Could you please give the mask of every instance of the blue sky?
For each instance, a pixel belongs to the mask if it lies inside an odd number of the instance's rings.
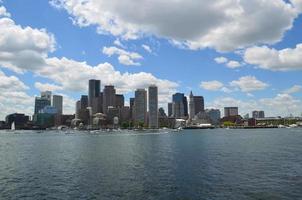
[[[203,1],[176,1],[169,0],[164,3],[155,0],[150,4],[128,0],[122,2],[116,1],[89,0],[85,5],[79,0],[54,0],[50,1],[18,0],[4,0],[1,4],[0,14],[2,22],[0,40],[0,77],[15,88],[1,82],[0,89],[3,95],[0,100],[1,118],[12,112],[24,112],[32,115],[35,95],[39,95],[40,90],[51,89],[55,93],[64,94],[64,113],[74,113],[74,103],[81,95],[86,93],[88,78],[98,78],[102,80],[102,87],[106,84],[114,84],[127,98],[131,97],[135,88],[146,87],[152,83],[158,84],[160,91],[160,104],[165,107],[174,92],[179,91],[188,95],[191,89],[195,95],[204,95],[207,107],[223,108],[223,106],[239,106],[241,114],[249,113],[253,110],[262,109],[269,115],[298,115],[302,113],[301,99],[302,81],[301,77],[302,63],[302,37],[302,20],[301,16],[302,4],[300,0],[292,1],[268,0],[265,4],[258,0],[243,3],[231,0],[222,3]]]

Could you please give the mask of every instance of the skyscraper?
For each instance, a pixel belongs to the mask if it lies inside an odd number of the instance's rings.
[[[147,93],[145,89],[137,89],[135,92],[134,110],[134,119],[135,123],[144,123],[145,126],[147,123]]]
[[[51,105],[51,101],[49,99],[40,97],[36,97],[35,100],[35,105],[34,114],[38,114],[44,107],[49,106]]]
[[[99,96],[100,92],[101,83],[100,80],[91,79],[92,80],[89,80],[88,98],[88,105],[89,107],[93,107],[93,103],[94,99],[95,98]]]
[[[108,107],[115,107],[116,99],[116,91],[114,87],[115,86],[109,85],[105,86],[105,87],[103,91],[103,112],[106,114],[108,110]]]
[[[195,115],[199,113],[200,112],[204,112],[204,100],[203,96],[195,96],[193,97],[194,101],[194,107]]]
[[[188,109],[187,100],[183,93],[175,93],[172,98],[173,102],[172,111],[172,116],[176,118],[185,118],[188,114]]]
[[[253,118],[256,118],[254,119],[259,118],[265,118],[265,116],[264,111],[253,111],[252,114]]]
[[[86,95],[81,95],[80,104],[80,109],[86,109],[88,106],[88,96]]]
[[[171,117],[173,113],[173,103],[168,103],[168,117]]]
[[[120,94],[116,94],[115,99],[115,105],[117,108],[121,108],[124,107],[124,95]]]
[[[154,85],[150,85],[148,89],[149,109],[149,128],[156,129],[158,128],[158,90],[157,86]]]
[[[196,113],[195,114],[195,110],[194,97],[192,92],[191,90],[189,97],[189,118],[192,119],[193,119]]]
[[[52,106],[56,108],[57,109],[57,113],[61,115],[62,115],[63,111],[63,96],[59,95],[53,95],[53,97]]]
[[[44,91],[42,92],[41,93],[41,98],[46,99],[50,102],[51,102],[51,100],[52,92],[50,91]]]
[[[130,98],[130,120],[133,121],[134,119],[134,108],[135,98]]]

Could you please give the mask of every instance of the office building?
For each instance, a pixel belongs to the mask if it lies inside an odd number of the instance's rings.
[[[40,113],[38,112],[41,110],[46,106],[50,106],[51,105],[51,101],[47,98],[37,97],[35,99],[35,103],[34,114]]]
[[[129,101],[130,105],[130,118],[132,122],[134,119],[134,106],[135,98],[130,98],[130,103]]]
[[[192,92],[191,90],[189,97],[189,119],[193,119],[196,113],[195,112],[194,96]]]
[[[120,108],[124,107],[124,95],[120,94],[116,94],[115,99],[115,107]]]
[[[81,101],[80,105],[80,109],[86,109],[88,106],[88,96],[86,95],[81,95],[80,103]]]
[[[225,107],[224,110],[224,115],[225,117],[238,116],[239,115],[238,112],[238,107]]]
[[[52,106],[56,108],[57,109],[57,113],[60,115],[64,114],[63,113],[63,96],[59,95],[53,95],[53,97]]]
[[[265,118],[265,114],[264,111],[253,111],[252,113],[252,117],[256,119],[259,118]]]
[[[103,113],[107,114],[108,108],[109,107],[115,107],[116,97],[116,91],[114,87],[115,86],[109,85],[108,85],[104,87],[103,94]]]
[[[176,118],[185,118],[187,114],[187,100],[183,93],[177,93],[172,96],[173,103],[172,108],[172,116]]]
[[[134,110],[134,121],[136,124],[137,125],[141,123],[142,123],[145,125],[147,125],[147,93],[145,89],[137,89],[135,92]]]
[[[100,80],[90,79],[92,80],[89,80],[88,97],[88,106],[91,107],[92,107],[93,99],[94,98],[99,96],[100,92],[101,84]]]
[[[6,123],[10,128],[13,122],[14,122],[16,130],[17,129],[21,129],[25,127],[27,122],[29,121],[29,116],[24,115],[26,114],[15,113],[13,114],[7,115],[5,119]]]
[[[194,98],[194,107],[195,115],[201,112],[202,112],[206,111],[204,109],[204,100],[203,96],[196,96],[192,97]]]
[[[168,117],[171,117],[173,113],[172,111],[173,109],[173,103],[168,103]]]
[[[220,110],[218,109],[208,109],[204,112],[206,112],[210,119],[212,125],[218,125],[220,124],[221,114]]]
[[[157,129],[158,127],[158,90],[157,86],[153,85],[151,85],[150,87],[149,85],[148,91],[149,109],[149,128],[153,129]]]
[[[50,102],[51,102],[51,100],[52,92],[50,91],[44,91],[42,92],[41,93],[41,98],[46,99]]]

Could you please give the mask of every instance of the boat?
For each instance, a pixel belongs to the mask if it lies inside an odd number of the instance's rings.
[[[15,131],[16,130],[15,127],[15,123],[14,120],[11,124],[11,131]]]

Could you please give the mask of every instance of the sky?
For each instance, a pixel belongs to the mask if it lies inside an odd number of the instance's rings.
[[[111,83],[116,87],[117,92],[125,95],[127,104],[136,88],[146,88],[151,84],[156,84],[159,88],[159,102],[165,109],[174,92],[181,92],[188,95],[192,89],[194,95],[204,95],[206,108],[217,108],[222,110],[224,106],[238,106],[240,114],[250,113],[254,110],[264,110],[267,116],[301,116],[302,112],[302,16],[302,0],[251,0],[247,1],[229,0],[222,1],[216,0],[209,1],[205,0],[151,0],[147,1],[121,0],[0,0],[0,120],[9,114],[17,112],[32,115],[34,110],[34,97],[40,95],[40,91],[49,90],[64,96],[64,114],[74,114],[75,103],[82,93],[87,95],[88,79],[100,79],[102,87]]]

